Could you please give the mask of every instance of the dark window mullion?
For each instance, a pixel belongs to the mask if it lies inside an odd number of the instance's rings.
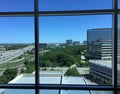
[[[114,11],[114,9],[105,9],[103,10],[76,10],[62,11],[39,11],[39,15],[42,16],[71,16],[74,15],[72,16],[77,15],[96,15],[101,14],[99,15],[104,14],[112,14]]]
[[[34,17],[34,22],[35,36],[35,83],[36,89],[35,90],[35,94],[39,94],[39,24],[38,11],[38,0],[34,0],[34,14],[35,12]]]
[[[118,85],[117,80],[118,80],[117,77],[117,46],[118,32],[118,0],[113,0],[113,7],[114,11],[113,16],[113,44],[114,42],[113,47],[113,65],[112,63],[113,67],[113,73],[115,73],[111,76],[115,77],[113,79],[114,90],[114,94],[117,94],[117,85],[118,87],[117,83]]]
[[[5,16],[12,17],[13,16],[14,17],[18,16],[23,17],[24,15],[24,17],[28,16],[26,17],[31,16],[35,15],[34,14],[34,12],[31,12],[27,11],[25,12],[0,12],[0,17],[7,17]]]

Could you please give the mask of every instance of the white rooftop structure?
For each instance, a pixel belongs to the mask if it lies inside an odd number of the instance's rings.
[[[60,83],[62,79],[62,84],[78,84],[82,85],[80,84],[84,85],[86,84],[84,78],[85,77],[69,77],[63,76],[62,72],[57,72],[53,71],[47,72],[49,71],[42,71],[44,72],[39,72],[41,73],[40,76],[40,83],[45,84],[60,84]],[[10,82],[9,81],[9,85],[10,83],[25,84],[34,84],[35,82],[35,75],[34,73],[32,74],[22,74],[18,76]],[[0,94],[35,94],[35,90],[33,89],[34,90],[26,89],[3,89],[5,90],[0,90]],[[92,91],[84,90],[62,90],[61,89],[60,94],[97,94],[95,93],[90,92]],[[49,90],[47,89],[43,90],[44,89],[40,90],[40,94],[59,94],[59,90]],[[101,94],[109,94],[107,93],[98,93]],[[48,75],[48,76],[46,75],[47,73]]]
[[[85,85],[85,81],[83,77],[63,77],[62,84],[74,84]],[[91,92],[90,91],[78,90],[61,90],[61,94],[91,94]]]
[[[85,85],[85,81],[84,81],[83,77],[73,77],[65,76],[64,78],[63,76],[62,84],[78,84]]]
[[[90,63],[92,63],[102,66],[109,68],[112,68],[112,61],[110,60],[89,60]]]
[[[96,64],[104,67],[111,68],[112,70],[112,60],[89,60],[90,63]],[[118,66],[117,68],[120,72],[120,64],[118,62],[117,66]]]

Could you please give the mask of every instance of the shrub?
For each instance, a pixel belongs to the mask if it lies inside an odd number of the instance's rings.
[[[2,76],[0,76],[0,83],[7,83],[11,80],[14,79],[17,74],[18,71],[17,68],[12,68],[14,69],[6,69]]]
[[[66,71],[65,76],[80,76],[80,75],[76,67],[71,67],[73,68],[70,68]]]

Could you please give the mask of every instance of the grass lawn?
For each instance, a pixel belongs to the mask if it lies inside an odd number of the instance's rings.
[[[20,65],[24,63],[25,59],[22,60],[17,62],[8,62],[1,64],[0,63],[0,68],[9,68],[14,67]]]
[[[22,59],[22,60],[14,62],[13,60],[13,62],[11,61],[1,64],[0,63],[0,68],[9,68],[16,67],[22,64],[24,64],[25,59]],[[26,57],[26,61],[27,60],[34,58],[34,55],[24,54],[23,58],[24,57]]]

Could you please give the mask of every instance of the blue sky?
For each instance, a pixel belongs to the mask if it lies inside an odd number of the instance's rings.
[[[46,43],[54,42],[56,43],[61,42],[66,42],[66,39],[73,39],[74,41],[78,41],[82,42],[86,40],[87,35],[87,31],[88,29],[99,28],[111,28],[112,26],[112,16],[110,15],[86,15],[88,16],[82,15],[84,16],[62,16],[46,17],[42,17],[38,18],[41,20],[39,20],[40,24],[40,42],[48,42]]]
[[[120,0],[118,0],[118,8],[120,8]]]
[[[68,39],[73,39],[73,40],[82,42],[82,41],[86,40],[87,35],[86,34],[87,29],[100,28],[111,28],[112,26],[112,16],[110,15],[81,15],[79,16],[57,16],[43,17],[39,17],[40,35],[40,42],[52,43],[65,42],[67,38]],[[33,43],[34,41],[34,18],[32,17],[0,17],[0,43]],[[39,5],[39,10],[45,11],[56,10],[67,10],[72,9],[70,10],[79,9],[97,9],[110,8],[112,7],[112,3],[107,1],[113,1],[111,0],[67,0],[41,0],[40,2],[39,0],[40,7]],[[33,0],[0,0],[0,11],[33,11]]]
[[[74,10],[84,10],[88,9],[86,10],[91,9],[104,9],[104,8],[108,9],[112,8],[112,0],[39,0],[39,5],[40,3],[39,9],[42,10],[47,10],[47,11],[51,10],[55,11],[53,10],[71,10],[69,9]]]
[[[104,8],[108,9],[112,8],[112,0],[39,0],[39,10],[48,10],[46,11],[53,10],[73,10],[77,9],[75,10],[81,9],[79,10],[83,9],[85,10],[86,9],[104,9]],[[33,11],[34,9],[34,0],[0,0],[0,11]]]
[[[29,43],[34,42],[34,22],[33,17],[0,17],[0,43]]]

